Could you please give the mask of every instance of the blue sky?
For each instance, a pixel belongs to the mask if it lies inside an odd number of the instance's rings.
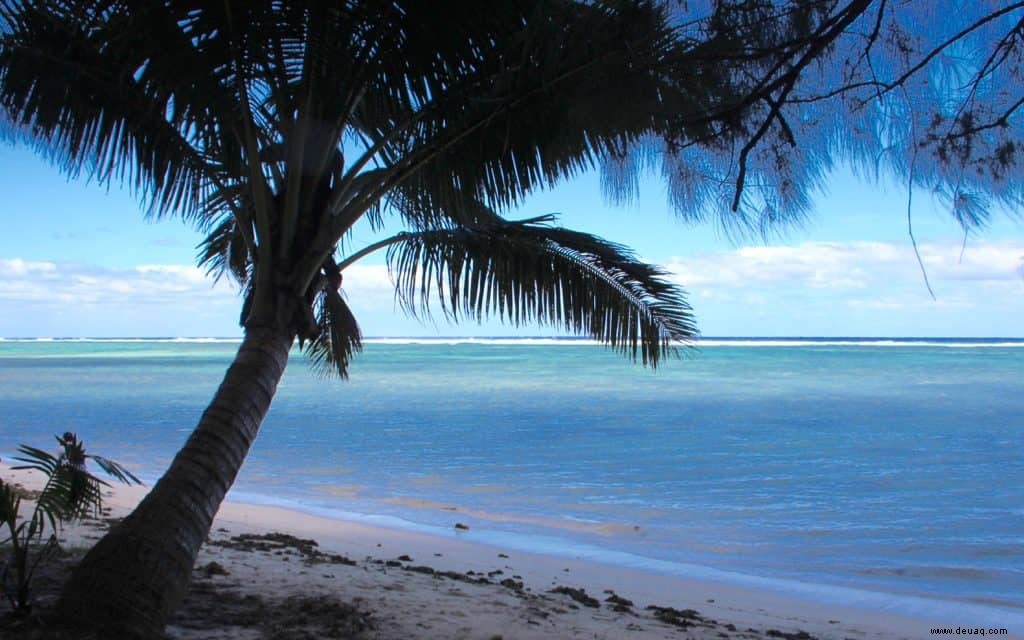
[[[665,266],[688,292],[704,336],[1024,336],[1024,222],[1001,213],[989,229],[969,239],[962,256],[960,229],[928,194],[914,193],[913,219],[917,238],[937,299],[930,299],[906,233],[906,189],[894,184],[867,184],[841,171],[831,177],[829,191],[817,198],[816,211],[802,228],[789,228],[773,239],[729,239],[713,225],[684,224],[670,213],[661,184],[654,177],[644,183],[640,200],[624,207],[604,202],[597,176],[588,174],[548,192],[535,195],[511,218],[558,212],[565,226],[595,233],[633,248],[642,258]],[[115,184],[109,189],[80,179],[70,181],[26,148],[0,145],[0,229],[0,336],[238,336],[238,293],[226,282],[215,283],[194,267],[195,247],[201,236],[176,219],[144,220],[139,203]],[[346,272],[345,290],[367,336],[500,335],[547,335],[561,333],[550,328],[422,322],[405,318],[396,307],[383,256],[368,259]],[[353,246],[375,239],[365,231],[356,232]]]

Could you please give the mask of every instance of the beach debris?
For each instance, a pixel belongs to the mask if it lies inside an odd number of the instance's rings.
[[[770,629],[765,631],[765,635],[774,638],[781,638],[784,640],[815,640],[815,637],[805,631],[801,630],[791,633],[784,632],[776,629]]]
[[[505,558],[506,559],[510,557],[507,554],[503,553],[499,553],[498,552],[497,557],[501,558]]]
[[[523,591],[524,587],[524,583],[522,581],[518,581],[511,578],[506,578],[501,580],[499,584],[504,587],[519,592]]]
[[[469,530],[469,526],[464,524],[460,522],[456,522],[454,526],[454,528],[458,531],[462,531]]]
[[[397,559],[401,561],[410,562],[413,560],[409,555],[403,554],[404,555],[400,555]]]
[[[317,553],[318,542],[311,539],[304,539],[288,534],[277,532],[270,532],[263,534],[255,534],[243,533],[225,540],[212,541],[212,545],[236,550],[249,551],[262,551],[267,552],[293,550],[297,551],[302,555]]]
[[[535,606],[530,606],[527,610],[528,614],[531,615],[536,616],[542,619],[546,619],[550,618],[551,613]]]
[[[434,575],[438,575],[456,580],[481,584],[489,584],[491,583],[489,579],[483,576],[471,576],[467,574],[462,574],[452,571],[439,572]]]
[[[623,613],[632,613],[634,604],[632,601],[616,594],[610,590],[606,590],[606,593],[611,593],[605,600],[605,602],[610,603],[610,607],[613,611]]]
[[[292,553],[300,555],[307,564],[340,564],[350,566],[356,566],[356,562],[345,556],[321,551],[316,540],[299,538],[293,535],[277,532],[271,532],[264,534],[240,534],[231,538],[211,541],[210,545],[234,550],[249,551],[259,551],[281,555]],[[284,561],[289,560],[285,556]]]
[[[439,579],[447,578],[456,581],[480,584],[491,584],[490,580],[482,575],[470,570],[465,574],[454,571],[440,571],[424,565],[406,565],[401,568],[407,571],[429,575]]]
[[[217,575],[225,576],[230,575],[223,565],[215,561],[211,561],[199,569],[204,573],[206,577],[211,577]]]
[[[698,623],[705,624],[714,623],[714,621],[708,620],[702,617],[696,610],[690,609],[679,610],[671,607],[663,607],[654,605],[650,605],[645,609],[653,612],[654,617],[660,621],[670,625],[685,629]]]
[[[549,593],[554,593],[567,595],[573,600],[587,607],[596,608],[600,608],[600,602],[595,598],[589,596],[583,588],[575,588],[564,586],[559,586],[550,590]]]

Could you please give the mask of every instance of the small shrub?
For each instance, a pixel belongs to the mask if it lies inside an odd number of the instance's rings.
[[[0,481],[0,526],[7,537],[0,540],[0,544],[11,544],[7,559],[0,559],[0,592],[12,606],[17,616],[31,613],[30,586],[35,571],[59,546],[57,535],[65,522],[71,522],[88,515],[99,515],[102,507],[102,487],[110,485],[88,472],[87,461],[95,463],[105,474],[127,484],[141,484],[140,480],[116,462],[86,453],[83,444],[75,434],[69,432],[57,438],[61,452],[56,456],[37,448],[21,445],[15,460],[24,464],[12,468],[18,470],[32,469],[41,472],[47,479],[43,488],[35,497],[35,506],[27,518],[19,519],[19,510],[24,494],[20,487]]]

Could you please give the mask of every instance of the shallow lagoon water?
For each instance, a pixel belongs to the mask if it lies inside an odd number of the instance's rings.
[[[898,594],[906,604],[950,601],[990,608],[999,615],[1024,615],[1024,342],[969,340],[786,340],[704,341],[698,350],[653,372],[591,343],[559,340],[383,340],[366,345],[346,382],[317,378],[296,352],[257,443],[232,492],[236,499],[284,504],[317,512],[448,534],[455,521],[465,522],[477,538],[516,548],[535,548],[690,575],[703,571],[791,591],[830,585],[839,599],[866,593]],[[182,444],[217,385],[237,346],[233,341],[7,341],[0,343],[0,454],[11,453],[18,443],[45,444],[54,432],[77,431],[95,452],[129,463],[152,481]]]

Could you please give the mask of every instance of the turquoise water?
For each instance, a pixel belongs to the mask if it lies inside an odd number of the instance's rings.
[[[258,440],[232,493],[236,499],[287,504],[312,511],[449,534],[455,521],[467,523],[474,538],[512,547],[579,555],[673,573],[710,575],[798,591],[806,585],[839,599],[873,593],[894,594],[907,612],[924,602],[992,612],[995,623],[1024,612],[1024,341],[943,341],[892,342],[824,341],[708,341],[688,356],[652,373],[596,345],[569,341],[386,341],[367,345],[347,382],[318,379],[296,353]],[[211,396],[237,345],[229,342],[0,341],[0,453],[11,453],[18,443],[46,443],[54,432],[75,431],[97,452],[131,464],[144,478],[155,479],[183,441]]]

